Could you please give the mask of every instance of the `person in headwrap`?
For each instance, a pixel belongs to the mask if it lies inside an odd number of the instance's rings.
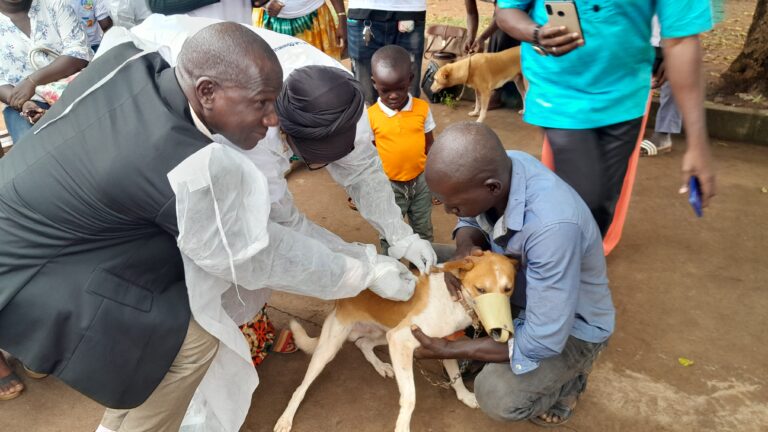
[[[309,66],[294,70],[286,81],[286,88],[279,96],[276,107],[280,113],[280,128],[287,143],[296,155],[302,158],[310,170],[319,169],[348,155],[354,150],[358,122],[361,118],[364,108],[364,102],[360,84],[350,75],[337,68],[325,66]]]
[[[373,136],[365,108],[361,85],[347,71],[334,67],[314,65],[300,68],[289,74],[276,104],[282,137],[293,153],[301,158],[311,171],[326,167],[334,179],[344,187],[363,217],[371,223],[390,246],[386,252],[391,256],[398,259],[404,258],[412,263],[422,272],[426,272],[438,259],[429,241],[420,238],[404,221],[388,179],[383,170],[381,161],[372,143]]]

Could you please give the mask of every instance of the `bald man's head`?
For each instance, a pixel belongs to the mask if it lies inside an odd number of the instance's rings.
[[[195,81],[201,77],[216,78],[223,84],[249,89],[260,80],[277,78],[282,83],[282,71],[277,57],[267,42],[255,33],[244,26],[233,22],[221,22],[205,27],[185,40],[177,59],[177,69],[185,81]]]
[[[282,70],[276,55],[268,44],[253,31],[237,23],[223,22],[205,27],[186,40],[177,59],[176,74],[183,91],[194,111],[211,131],[222,135],[243,149],[253,148],[266,134],[268,127],[278,125],[274,102],[282,86]]]
[[[488,127],[481,123],[471,122],[462,122],[448,127],[436,139],[429,152],[425,170],[425,177],[431,191],[444,203],[447,212],[464,217],[474,217],[494,207],[503,211],[509,190],[512,164],[497,135]]]

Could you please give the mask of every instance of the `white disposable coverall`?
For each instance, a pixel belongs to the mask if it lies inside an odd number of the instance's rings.
[[[219,351],[198,389],[194,402],[205,407],[206,431],[237,431],[242,424],[250,406],[251,396],[258,383],[258,377],[252,363],[249,349],[241,332],[223,308],[221,296],[230,289],[243,294],[268,286],[285,291],[328,299],[356,295],[361,289],[361,281],[368,279],[369,268],[365,263],[342,254],[332,253],[320,242],[268,220],[269,197],[266,179],[253,164],[229,147],[218,143],[212,143],[178,165],[168,176],[177,198],[176,208],[179,225],[178,245],[183,257],[191,310],[198,323],[220,341]],[[234,282],[240,289],[232,288]]]
[[[378,153],[372,144],[373,138],[366,110],[358,122],[354,149],[349,155],[328,165],[327,169],[333,179],[344,188],[355,203],[360,213],[390,245],[388,254],[396,259],[404,258],[415,261],[408,252],[414,252],[408,248],[416,242],[422,242],[405,221],[397,204],[388,179],[384,173]],[[331,250],[361,259],[371,260],[376,256],[368,249],[372,246],[346,242],[336,235],[314,223],[296,208],[292,195],[288,189],[285,175],[289,169],[292,152],[280,137],[278,128],[270,128],[266,136],[254,149],[246,151],[239,149],[222,136],[214,135],[215,140],[229,145],[246,155],[268,179],[271,202],[270,220],[321,241]],[[171,16],[153,15],[143,23],[131,29],[131,33],[146,43],[164,46],[162,51],[172,66],[186,38],[206,26],[219,21],[205,18],[196,18],[180,15]],[[273,49],[281,64],[284,80],[296,68],[311,65],[320,65],[336,67],[346,71],[340,63],[311,45],[297,38],[250,26],[246,26],[263,38]],[[250,320],[269,298],[269,289],[241,294],[245,305],[231,291],[223,297],[226,309],[237,323],[241,324]],[[435,254],[428,245],[430,254]]]

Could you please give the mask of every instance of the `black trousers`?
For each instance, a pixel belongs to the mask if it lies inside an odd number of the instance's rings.
[[[614,210],[622,188],[630,157],[637,143],[643,118],[639,118],[594,129],[564,129],[544,128],[554,156],[555,172],[578,192],[590,209],[604,237],[613,219]]]

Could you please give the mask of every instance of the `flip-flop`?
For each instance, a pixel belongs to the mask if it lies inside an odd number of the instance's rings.
[[[23,391],[24,391],[25,387],[22,381],[16,373],[12,372],[9,375],[3,378],[0,378],[0,386],[3,386],[12,382],[15,381],[22,384],[22,388],[15,392],[3,395],[0,395],[0,401],[5,401],[14,399],[20,396]]]
[[[537,415],[529,419],[532,423],[545,428],[555,428],[566,424],[573,414],[575,406],[572,408],[565,405],[559,402],[557,402],[545,413],[551,416],[559,416],[560,421],[556,423],[552,422],[548,422]]]
[[[351,197],[348,197],[347,202],[348,207],[351,209],[355,211],[359,211],[358,210]]]
[[[41,379],[45,378],[49,375],[48,374],[36,372],[30,369],[25,365],[23,365],[23,368],[26,375],[31,378],[36,379]]]
[[[282,329],[279,334],[274,343],[271,349],[273,352],[282,353],[292,353],[297,351],[292,332],[287,329]]]

